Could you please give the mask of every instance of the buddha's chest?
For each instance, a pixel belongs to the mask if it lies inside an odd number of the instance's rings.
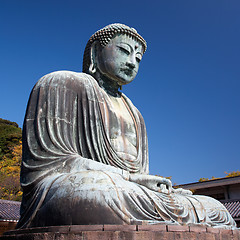
[[[122,98],[109,97],[108,110],[108,115],[109,123],[107,128],[109,137],[112,144],[115,150],[121,155],[123,155],[128,158],[135,158],[137,155],[137,148],[136,150],[137,142],[137,138],[136,127],[133,118],[132,114],[127,105]]]

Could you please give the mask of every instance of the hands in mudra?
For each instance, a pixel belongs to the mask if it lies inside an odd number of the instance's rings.
[[[129,181],[137,183],[146,187],[154,191],[168,194],[173,193],[179,193],[185,195],[190,195],[193,193],[189,190],[186,190],[181,188],[175,189],[172,187],[172,183],[169,179],[158,176],[151,175],[137,174],[130,174]]]
[[[141,174],[130,174],[129,180],[132,182],[134,182],[144,186],[154,191],[159,192],[165,193],[169,194],[169,193],[173,192],[172,184],[170,180],[168,179],[157,176]]]

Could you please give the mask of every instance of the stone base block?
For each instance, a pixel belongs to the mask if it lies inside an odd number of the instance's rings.
[[[2,236],[0,236],[0,240],[98,240],[96,239],[105,240],[174,240],[181,239],[188,240],[186,239],[209,240],[240,240],[240,230],[231,230],[211,228],[200,226],[187,226],[173,225],[158,224],[154,225],[84,225],[62,226],[57,226],[25,229],[19,230],[14,230],[7,232]]]

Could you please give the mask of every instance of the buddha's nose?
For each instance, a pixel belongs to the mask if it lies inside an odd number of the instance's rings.
[[[135,64],[132,62],[127,62],[126,64],[129,68],[134,69],[135,68]]]
[[[136,61],[135,54],[133,53],[131,54],[130,54],[127,60],[126,64],[130,69],[134,69],[136,66]]]

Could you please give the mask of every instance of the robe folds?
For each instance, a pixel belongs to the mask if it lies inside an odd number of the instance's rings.
[[[147,223],[151,224],[163,222],[178,224],[205,224],[211,226],[227,226],[234,227],[235,223],[223,205],[214,199],[205,196],[185,195],[178,193],[167,194],[153,191],[142,185],[129,181],[129,173],[149,174],[148,150],[146,130],[143,118],[131,101],[123,94],[121,96],[133,120],[135,126],[137,143],[137,155],[135,159],[120,156],[112,146],[109,134],[111,128],[116,120],[116,115],[110,105],[108,94],[101,88],[93,77],[87,74],[67,71],[60,71],[51,73],[41,78],[32,90],[25,117],[23,129],[23,158],[21,170],[21,184],[23,188],[23,198],[20,212],[21,216],[17,228],[24,228],[59,225],[100,224],[138,224]],[[127,150],[127,146],[123,146],[123,152]]]

